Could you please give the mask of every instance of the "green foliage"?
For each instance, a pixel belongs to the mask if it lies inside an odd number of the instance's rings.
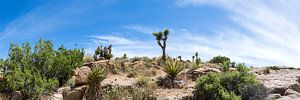
[[[169,33],[169,29],[168,31],[167,29],[162,32],[155,32],[154,31],[153,36],[155,36],[158,44],[161,48],[163,53],[162,56],[162,58],[165,62],[167,60],[166,51],[166,42],[168,38]],[[160,42],[163,41],[163,43]]]
[[[181,62],[177,61],[170,60],[166,61],[164,65],[163,70],[165,72],[170,76],[171,80],[174,80],[176,78],[177,74],[179,74],[183,69]]]
[[[267,89],[264,85],[260,84],[245,84],[241,86],[240,86],[238,90],[239,90],[240,95],[242,95],[242,99],[245,100],[265,100],[265,99],[267,96]]]
[[[239,63],[239,65],[238,63],[236,67],[237,69],[240,73],[246,73],[251,70],[247,67],[246,67],[244,63]]]
[[[227,62],[223,62],[221,65],[222,69],[222,71],[226,72],[229,71],[230,66],[230,62],[229,61],[225,61]]]
[[[97,60],[111,59],[113,57],[112,52],[112,45],[110,45],[107,47],[98,46],[96,50],[95,49],[94,60],[99,61]]]
[[[212,57],[214,58],[209,61],[211,63],[217,63],[218,64],[228,61],[230,62],[230,58],[223,56],[219,56],[221,55],[214,57]]]
[[[101,99],[101,85],[100,83],[106,78],[106,74],[104,70],[105,69],[100,68],[96,68],[95,70],[94,68],[92,72],[88,74],[87,78],[88,84],[89,82],[89,87],[86,94],[87,100],[97,100]]]
[[[76,49],[70,50],[65,49],[62,45],[56,52],[53,48],[53,44],[49,41],[44,41],[41,39],[38,43],[37,42],[33,51],[28,43],[23,43],[21,48],[16,44],[10,44],[9,55],[5,62],[3,66],[4,68],[4,83],[6,91],[20,91],[28,98],[36,97],[43,93],[54,89],[57,85],[61,85],[71,77],[73,73],[73,70],[77,67],[82,66],[82,58],[84,53],[83,50]]]
[[[238,64],[238,71],[227,71],[223,73],[210,73],[201,77],[198,78],[196,82],[196,95],[199,99],[210,100],[237,100],[241,99],[246,100],[260,100],[264,99],[267,95],[266,94],[266,88],[256,80],[256,78],[254,74],[248,73],[248,68],[243,64]],[[231,98],[236,98],[234,99],[229,99]]]

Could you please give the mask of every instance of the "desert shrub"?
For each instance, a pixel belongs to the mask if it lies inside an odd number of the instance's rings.
[[[243,100],[265,100],[265,99],[267,96],[267,89],[264,85],[260,84],[244,84],[238,88],[240,94]]]
[[[208,62],[213,63],[217,63],[218,64],[228,61],[230,62],[230,58],[229,58],[225,56],[219,56],[221,55],[214,57]]]
[[[223,62],[221,65],[222,69],[222,71],[226,72],[229,71],[230,66],[230,62],[229,61],[225,61],[227,62]]]
[[[163,71],[166,72],[171,79],[172,80],[174,80],[176,78],[177,74],[179,74],[183,69],[183,68],[180,62],[178,61],[169,60],[167,61],[166,61],[163,67]]]
[[[271,68],[267,67],[265,69],[264,67],[263,74],[270,74],[270,69]]]
[[[250,72],[250,70],[247,66],[246,67],[244,63],[240,63],[236,65],[237,71],[238,71],[243,74],[246,73],[248,73],[249,70]]]
[[[41,39],[35,46],[33,51],[28,43],[23,43],[21,48],[16,44],[11,44],[10,46],[9,53],[8,57],[3,65],[5,70],[4,75],[4,79],[5,91],[19,91],[28,98],[36,97],[43,93],[51,90],[59,85],[61,85],[67,81],[73,74],[73,70],[77,67],[82,66],[82,59],[84,52],[78,49],[68,50],[61,46],[58,50],[54,50],[51,41],[45,41]]]
[[[222,73],[210,73],[201,77],[198,78],[196,82],[196,97],[201,98],[199,99],[209,100],[222,99],[226,100],[227,97],[240,99],[238,98],[240,98],[244,100],[260,100],[265,98],[266,96],[266,88],[256,80],[256,78],[254,74],[248,73],[248,68],[243,64],[237,64],[238,71],[229,71]],[[232,93],[234,94],[236,95],[232,95]]]
[[[88,75],[87,79],[89,87],[86,94],[87,100],[96,100],[101,99],[101,85],[100,83],[106,78],[106,74],[104,70],[105,69],[99,68],[95,68],[97,69],[92,69],[94,70],[90,73]]]
[[[95,61],[92,55],[90,54],[86,54],[88,55],[84,55],[83,60],[84,63],[94,62]]]
[[[125,89],[119,86],[115,86],[109,85],[103,88],[102,89],[102,99],[107,100],[120,100],[125,97],[127,96]]]
[[[220,75],[221,74],[214,73],[210,73],[197,79],[196,84],[196,98],[202,100],[223,100],[230,97],[230,93],[229,95],[221,84]]]

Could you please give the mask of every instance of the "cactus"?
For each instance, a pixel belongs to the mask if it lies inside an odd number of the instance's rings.
[[[166,53],[166,42],[168,38],[169,32],[169,30],[165,29],[167,30],[165,30],[162,32],[154,32],[153,34],[156,38],[158,44],[161,48],[163,53],[162,56],[162,58],[165,62],[167,60]],[[163,41],[163,43],[160,42]]]
[[[102,46],[98,46],[96,50],[95,51],[94,57],[95,61],[106,59],[108,59],[112,58],[113,55],[111,54],[112,50],[112,45],[107,46],[109,47],[105,47],[103,48]]]
[[[193,61],[194,63],[194,59],[195,57],[195,61],[196,65],[199,65],[201,63],[201,59],[199,58],[198,57],[198,51],[197,53],[196,51],[195,56],[193,56]]]

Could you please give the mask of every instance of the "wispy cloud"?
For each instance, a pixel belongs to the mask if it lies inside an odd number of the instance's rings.
[[[136,31],[142,33],[148,34],[152,34],[154,32],[159,31],[162,29],[153,27],[145,26],[136,24],[132,24],[130,25],[124,25],[123,27],[127,29]]]
[[[235,29],[233,28],[229,29],[219,30],[216,40],[212,39],[209,42],[217,45],[208,45],[209,47],[214,46],[218,48],[217,51],[222,51],[223,54],[226,54],[234,58],[237,60],[256,65],[265,65],[272,64],[294,66],[300,66],[299,61],[297,61],[300,57],[300,45],[297,44],[300,43],[300,35],[299,24],[300,20],[294,19],[300,16],[300,15],[296,9],[300,6],[300,2],[290,1],[274,1],[270,2],[266,1],[252,0],[247,1],[247,0],[240,1],[236,0],[229,1],[217,0],[177,0],[176,4],[180,7],[190,6],[188,5],[196,6],[209,5],[221,8],[226,10],[229,12],[229,16],[239,27]]]

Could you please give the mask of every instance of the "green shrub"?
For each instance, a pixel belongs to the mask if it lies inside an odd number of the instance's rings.
[[[230,62],[230,58],[229,58],[225,56],[219,56],[221,55],[214,57],[208,62],[213,63],[217,63],[218,64],[228,61]]]
[[[227,62],[223,62],[221,65],[222,69],[222,71],[226,72],[229,71],[230,66],[230,62],[229,61],[225,61]]]
[[[237,70],[241,73],[249,73],[247,72],[251,70],[247,67],[247,65],[246,67],[244,63],[240,63],[236,65]]]
[[[100,68],[96,68],[95,70],[94,68],[92,72],[88,74],[87,79],[89,87],[86,94],[87,100],[97,100],[101,99],[101,85],[100,83],[106,78],[106,74],[104,70]]]
[[[180,62],[178,61],[169,60],[165,62],[163,69],[163,71],[167,73],[171,79],[172,80],[174,80],[176,78],[177,74],[179,74],[183,69],[183,68]]]
[[[226,91],[222,85],[221,86],[220,74],[212,73],[210,73],[206,75],[201,77],[196,80],[196,98],[202,100],[221,100],[225,99],[222,97],[229,98],[226,95]]]
[[[199,99],[210,100],[228,100],[236,100],[234,99],[227,99],[230,98],[235,98],[238,100],[241,98],[244,100],[259,100],[263,99],[267,96],[266,93],[266,88],[256,80],[256,78],[254,74],[248,73],[248,68],[243,64],[238,64],[238,71],[229,71],[222,73],[210,73],[201,77],[198,78],[196,82],[196,95]]]
[[[82,62],[84,51],[78,49],[68,50],[61,46],[58,50],[54,50],[51,41],[44,41],[41,39],[35,46],[34,50],[31,50],[29,43],[23,43],[21,48],[16,44],[10,44],[9,54],[3,66],[4,68],[4,77],[5,91],[21,91],[23,95],[28,98],[36,97],[43,93],[53,89],[59,85],[63,85],[73,74],[73,70],[77,67],[82,66]]]

